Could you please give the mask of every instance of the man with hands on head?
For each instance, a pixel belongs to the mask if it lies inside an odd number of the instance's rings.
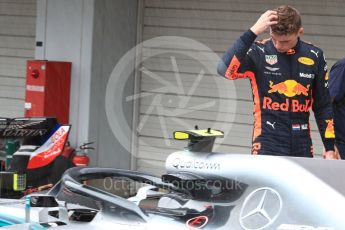
[[[299,12],[290,6],[283,5],[273,10],[269,10],[262,14],[255,24],[238,39],[227,51],[218,65],[218,73],[228,79],[232,80],[244,78],[249,78],[251,83],[254,105],[254,124],[252,144],[252,154],[287,156],[306,157],[313,157],[312,141],[310,136],[309,109],[313,109],[319,130],[325,148],[324,159],[335,159],[334,144],[333,111],[327,85],[327,65],[322,50],[314,45],[304,42],[300,38],[304,31]],[[255,38],[269,29],[271,38],[255,42]]]

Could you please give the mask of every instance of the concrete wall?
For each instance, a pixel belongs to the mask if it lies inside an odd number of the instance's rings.
[[[105,95],[108,81],[113,69],[122,56],[130,49],[134,47],[136,43],[137,17],[138,0],[38,0],[37,34],[37,41],[43,41],[43,47],[36,47],[36,59],[61,60],[72,62],[72,76],[70,118],[72,129],[70,137],[73,146],[79,145],[86,141],[93,141],[96,151],[90,151],[91,165],[97,166],[123,168],[129,168],[131,159],[130,150],[130,141],[123,146],[110,129],[105,110]],[[119,98],[113,98],[113,104],[121,104],[129,126],[131,127],[133,103],[125,103]],[[123,96],[133,95],[133,74],[127,77]],[[122,135],[131,136],[131,133],[124,131]]]
[[[35,58],[42,59],[64,61],[68,61],[72,62],[71,94],[70,103],[70,121],[72,128],[70,135],[71,145],[76,146],[88,140],[89,112],[90,83],[91,75],[91,66],[93,22],[93,16],[94,0],[38,0],[37,9],[36,41],[42,41],[44,46],[36,47]]]
[[[96,142],[97,155],[92,160],[92,164],[107,167],[126,168],[130,168],[130,163],[131,157],[130,152],[130,141],[125,143],[119,140],[114,136],[114,132],[110,129],[110,122],[116,122],[119,116],[113,116],[109,122],[106,113],[105,99],[108,81],[116,65],[126,52],[135,47],[136,42],[137,18],[138,0],[95,0],[94,23],[93,51],[92,66],[92,72],[90,102],[90,120],[89,139]],[[119,78],[125,78],[126,82],[122,97],[111,97],[112,105],[120,105],[126,115],[126,120],[128,127],[132,126],[133,103],[123,101],[124,97],[133,95],[134,73],[127,76],[115,76]],[[122,135],[129,138],[132,134],[127,130],[121,130]]]
[[[26,68],[27,60],[34,59],[35,47],[36,10],[37,3],[36,0],[15,0],[17,1],[0,0],[0,117],[9,117],[11,118],[24,116],[25,80],[26,82]]]

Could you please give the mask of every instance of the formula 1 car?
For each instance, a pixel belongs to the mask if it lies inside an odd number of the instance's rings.
[[[343,216],[345,212],[345,183],[341,176],[345,166],[345,162],[319,159],[296,158],[269,156],[253,156],[241,154],[211,152],[215,138],[223,135],[221,131],[209,129],[205,130],[193,130],[174,133],[175,139],[189,139],[189,144],[185,150],[173,153],[166,160],[166,174],[158,177],[141,172],[103,168],[74,167],[66,171],[60,182],[46,194],[33,194],[22,200],[1,200],[0,224],[9,229],[21,229],[28,227],[37,229],[54,227],[58,229],[72,229],[76,228],[91,229],[207,229],[258,230],[262,229],[295,230],[341,230],[345,229],[345,220]],[[113,184],[125,191],[121,195],[107,189],[107,186],[94,186],[93,180],[110,179],[119,181]]]
[[[46,118],[0,118],[0,139],[5,140],[17,140],[17,148],[13,148],[13,153],[7,154],[6,158],[11,160],[6,162],[6,169],[0,172],[0,197],[5,198],[19,198],[28,193],[42,189],[47,186],[51,186],[59,181],[65,170],[75,165],[71,162],[72,152],[64,152],[65,147],[70,129],[70,125],[60,125],[55,118],[50,117]]]

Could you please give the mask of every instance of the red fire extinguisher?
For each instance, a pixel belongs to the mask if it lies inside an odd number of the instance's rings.
[[[61,155],[66,158],[68,159],[72,159],[73,154],[74,156],[75,149],[71,147],[69,140],[65,145],[63,151]]]
[[[90,143],[85,143],[79,147],[79,150],[76,150],[75,153],[74,157],[72,158],[72,162],[73,162],[75,166],[82,167],[88,166],[90,160],[86,152],[87,149],[95,149],[92,147],[88,145],[93,144],[93,142],[88,142]]]

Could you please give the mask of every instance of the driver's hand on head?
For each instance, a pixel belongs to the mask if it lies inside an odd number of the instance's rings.
[[[272,25],[274,25],[278,23],[278,16],[276,11],[272,10],[267,10],[266,12],[262,14],[255,24],[250,28],[252,32],[256,34],[257,35],[259,35],[265,31]]]
[[[338,153],[335,151],[324,151],[322,155],[324,159],[330,159],[339,160],[340,158],[339,153]]]

